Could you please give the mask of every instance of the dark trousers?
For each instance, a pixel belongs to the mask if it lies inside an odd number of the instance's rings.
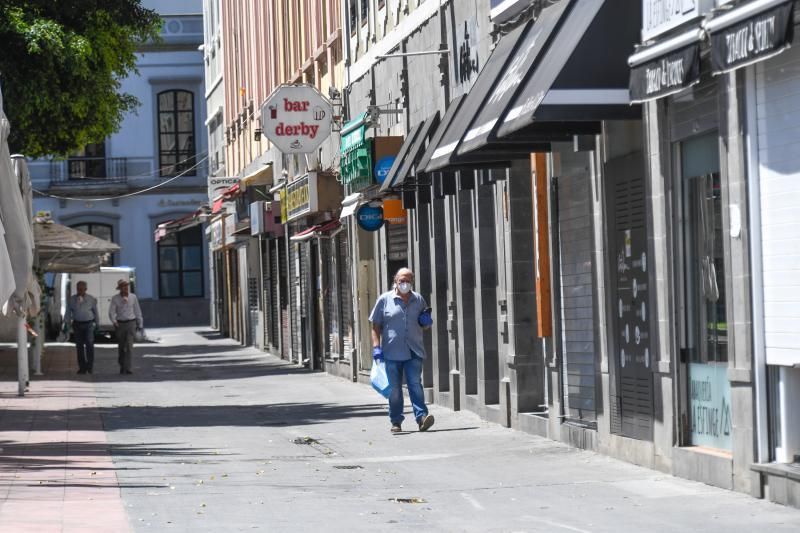
[[[78,365],[80,371],[90,371],[93,369],[94,355],[94,330],[91,322],[81,322],[73,321],[73,330],[76,347]]]
[[[118,346],[118,360],[121,371],[130,371],[135,333],[137,324],[135,320],[124,322],[119,322],[116,331],[116,335]]]

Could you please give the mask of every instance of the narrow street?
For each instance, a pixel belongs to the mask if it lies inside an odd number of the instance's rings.
[[[798,531],[800,511],[662,474],[482,421],[474,415],[432,406],[438,423],[427,433],[390,434],[384,402],[369,387],[298,368],[250,348],[243,348],[200,327],[149,331],[158,342],[137,345],[134,375],[119,376],[114,345],[99,345],[94,376],[77,376],[70,345],[48,345],[45,357],[45,376],[35,378],[25,399],[15,396],[13,350],[0,348],[3,375],[0,417],[0,527],[4,531],[238,531],[261,530],[375,531],[390,530],[443,531]]]

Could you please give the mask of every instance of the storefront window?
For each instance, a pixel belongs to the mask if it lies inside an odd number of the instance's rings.
[[[691,444],[731,450],[731,413],[730,384],[727,377],[728,348],[722,218],[718,139],[716,133],[681,142],[682,199],[683,225],[682,231],[683,249],[683,305],[685,318],[683,344],[687,356],[688,374],[687,392],[689,397]]]
[[[202,248],[202,235],[200,227],[196,226],[165,237],[158,242],[159,298],[200,297],[204,295]]]

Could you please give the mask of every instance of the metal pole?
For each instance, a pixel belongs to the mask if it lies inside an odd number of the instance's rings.
[[[25,316],[21,317],[17,317],[17,356],[18,378],[18,396],[24,396],[26,388],[28,359],[27,334],[25,326]]]
[[[33,373],[38,376],[43,375],[41,364],[41,358],[43,347],[43,342],[45,333],[44,330],[44,312],[42,310],[37,316],[35,323],[35,329],[37,336],[34,341],[33,358]]]

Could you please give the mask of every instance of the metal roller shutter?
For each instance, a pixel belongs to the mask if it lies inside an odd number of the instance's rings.
[[[797,253],[800,248],[800,139],[800,98],[800,48],[793,47],[774,58],[758,64],[756,70],[757,129],[761,207],[761,257],[763,274],[764,341],[767,364],[789,366],[800,365],[800,282],[800,258]]]

